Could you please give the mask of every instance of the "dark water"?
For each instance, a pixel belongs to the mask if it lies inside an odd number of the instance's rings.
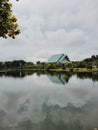
[[[90,74],[83,73],[75,74],[73,75],[69,73],[63,74],[59,73],[45,74],[26,72],[17,72],[13,73],[11,72],[8,72],[4,73],[0,73],[0,130],[97,130],[98,126],[98,74],[96,73],[88,73]]]

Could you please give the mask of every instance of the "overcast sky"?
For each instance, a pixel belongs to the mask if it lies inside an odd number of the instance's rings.
[[[11,40],[13,39],[9,38],[6,40],[2,38],[0,38],[0,61],[9,60],[17,60],[21,59],[29,61],[46,61],[51,55],[59,53],[64,53],[68,55],[71,61],[72,60],[81,60],[94,54],[98,54],[98,0],[20,0],[19,2],[15,2],[15,0],[10,0],[13,2],[13,6],[14,14],[17,16],[20,29],[21,29],[21,35],[17,36],[15,40]]]

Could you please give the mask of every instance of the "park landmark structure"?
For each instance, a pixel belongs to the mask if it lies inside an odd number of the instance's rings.
[[[68,56],[63,53],[61,54],[57,54],[53,55],[49,58],[47,62],[50,63],[59,63],[63,64],[70,61]]]

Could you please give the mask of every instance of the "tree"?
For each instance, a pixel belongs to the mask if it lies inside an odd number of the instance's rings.
[[[10,1],[8,0],[0,0],[0,37],[6,38],[9,37],[16,38],[14,37],[20,33],[20,30],[18,28],[17,19],[12,13],[12,4],[8,2]]]
[[[92,61],[96,60],[96,56],[94,55],[91,56]]]

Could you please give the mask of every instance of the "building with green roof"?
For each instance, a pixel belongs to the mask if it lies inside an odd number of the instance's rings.
[[[62,64],[70,61],[68,57],[68,56],[63,53],[61,54],[52,55],[48,60],[48,63],[62,63]]]

